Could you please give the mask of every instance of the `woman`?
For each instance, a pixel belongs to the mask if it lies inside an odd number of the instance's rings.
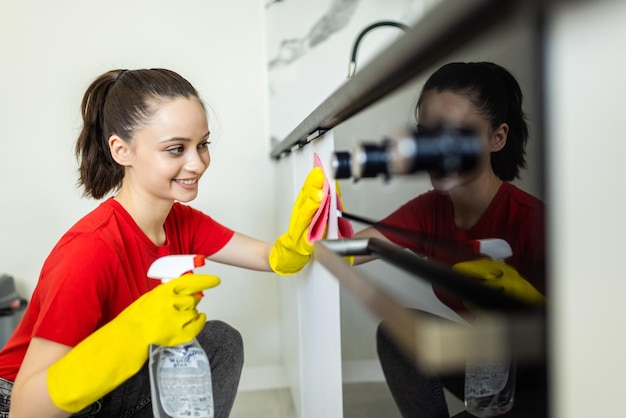
[[[417,104],[418,131],[434,133],[450,128],[474,132],[481,141],[483,150],[476,167],[470,171],[448,175],[429,173],[433,189],[413,199],[389,215],[375,226],[357,233],[355,237],[370,237],[391,241],[427,257],[453,266],[459,270],[485,279],[485,284],[500,288],[514,296],[541,303],[545,293],[544,206],[541,201],[511,184],[526,166],[525,153],[528,131],[522,106],[522,92],[515,78],[504,67],[488,62],[450,63],[440,68],[426,81]],[[404,417],[449,417],[443,393],[443,385],[463,399],[463,376],[446,378],[424,375],[405,359],[385,333],[380,327],[377,336],[378,352],[385,376],[395,400]],[[481,254],[467,256],[475,241],[496,238],[506,241],[512,249],[512,256],[506,259],[506,264],[487,259],[473,260]],[[435,287],[435,293],[447,305],[459,312],[466,312],[467,308],[461,299]],[[519,390],[514,412],[524,411],[523,391]],[[420,239],[407,238],[410,234],[394,234],[389,227],[399,228]],[[356,264],[367,261],[369,257],[355,257]],[[526,378],[521,371],[518,381]],[[449,250],[452,243],[458,250]]]
[[[163,69],[112,70],[99,76],[86,90],[82,103],[83,127],[76,144],[76,153],[80,163],[80,182],[86,196],[98,199],[115,193],[77,223],[63,236],[47,258],[24,318],[0,354],[0,417],[34,417],[95,416],[152,416],[146,363],[149,343],[172,346],[197,338],[209,356],[212,370],[216,417],[227,417],[234,402],[243,361],[242,338],[235,329],[219,321],[206,321],[205,315],[197,312],[198,292],[219,284],[219,278],[209,275],[186,275],[159,286],[160,281],[146,277],[149,266],[158,258],[172,254],[201,254],[213,261],[251,269],[289,275],[301,269],[309,260],[313,245],[306,240],[308,226],[322,199],[324,178],[320,168],[311,171],[294,206],[289,230],[273,243],[263,242],[233,231],[185,204],[197,197],[199,181],[210,163],[209,143],[210,133],[205,109],[194,87],[177,73]]]

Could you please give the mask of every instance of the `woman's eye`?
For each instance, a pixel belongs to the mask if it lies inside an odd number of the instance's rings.
[[[184,151],[184,147],[182,146],[177,146],[169,148],[166,150],[171,154],[176,156],[181,155],[182,155]]]
[[[204,142],[203,142],[198,145],[198,149],[203,150],[208,150],[209,146],[211,142],[210,141],[206,141]]]

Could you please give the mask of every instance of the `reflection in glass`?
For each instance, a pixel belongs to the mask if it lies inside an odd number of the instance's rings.
[[[444,263],[510,295],[528,302],[542,304],[545,291],[544,209],[541,200],[511,183],[526,167],[526,144],[529,133],[522,105],[523,94],[515,77],[502,66],[489,62],[456,63],[441,66],[426,82],[417,101],[417,124],[425,132],[434,132],[443,126],[471,130],[480,143],[480,152],[472,169],[459,171],[427,170],[431,189],[419,193],[385,214],[380,222],[357,233],[356,237],[369,237],[390,241],[429,259]],[[377,338],[378,355],[389,387],[403,416],[411,416],[421,410],[447,411],[442,386],[462,399],[468,393],[468,410],[478,416],[494,416],[502,414],[512,406],[515,383],[520,391],[537,391],[536,382],[545,379],[545,371],[534,367],[520,369],[516,380],[497,387],[498,377],[515,377],[517,365],[514,359],[500,363],[490,362],[503,373],[479,375],[473,366],[470,380],[464,382],[464,375],[432,376],[415,367],[398,351],[393,342],[384,334],[385,323],[378,328]],[[447,307],[471,321],[486,319],[479,308],[465,303],[461,297],[434,286],[435,296]],[[519,401],[515,408],[522,411],[541,403],[541,396],[529,403]],[[482,247],[481,242],[495,240],[510,249],[510,254],[497,247]],[[355,264],[360,265],[372,260],[372,256],[355,257]],[[484,394],[490,407],[474,407],[485,399],[477,399],[477,394]],[[384,166],[390,160],[378,157],[374,159],[379,166]],[[494,403],[489,401],[503,394],[508,395]],[[350,203],[345,199],[346,211],[351,211]],[[393,230],[403,230],[408,233],[398,234]],[[479,364],[470,362],[469,367]]]

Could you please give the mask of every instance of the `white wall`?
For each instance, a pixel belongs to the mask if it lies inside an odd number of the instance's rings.
[[[623,377],[626,372],[626,338],[624,330],[626,284],[623,265],[626,230],[626,200],[624,196],[624,157],[626,153],[626,136],[621,128],[624,117],[626,58],[623,46],[626,42],[626,3],[620,0],[565,3],[554,14],[549,34],[547,87],[549,96],[547,103],[549,139],[548,168],[552,242],[552,271],[551,292],[553,300],[551,351],[554,367],[554,416],[560,418],[619,416],[623,414]]]
[[[15,276],[20,293],[28,297],[35,285],[41,265],[52,247],[66,229],[98,203],[84,198],[75,186],[77,165],[73,155],[73,145],[80,126],[79,106],[84,90],[95,77],[107,70],[117,68],[165,67],[178,71],[192,82],[215,112],[211,116],[211,130],[217,132],[212,148],[212,165],[203,178],[199,196],[193,205],[238,231],[267,240],[275,239],[273,167],[269,158],[264,0],[188,0],[176,2],[160,0],[110,1],[63,0],[48,2],[29,0],[0,0],[0,145],[0,181],[3,198],[0,207],[0,271]],[[223,277],[222,285],[207,294],[200,307],[211,317],[227,321],[242,332],[246,346],[246,362],[241,388],[282,384],[278,289],[278,276],[215,265],[206,269]]]

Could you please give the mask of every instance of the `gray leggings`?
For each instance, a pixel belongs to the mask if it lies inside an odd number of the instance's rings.
[[[237,392],[244,358],[243,353],[243,343],[240,333],[228,324],[220,321],[208,321],[197,338],[209,357],[213,383],[215,418],[227,418],[230,414]],[[147,362],[140,371],[103,398],[71,417],[87,418],[92,417],[97,418],[114,417],[118,418],[143,417],[153,417],[152,410],[148,367]],[[7,418],[10,404],[11,383],[0,378],[0,418]]]

